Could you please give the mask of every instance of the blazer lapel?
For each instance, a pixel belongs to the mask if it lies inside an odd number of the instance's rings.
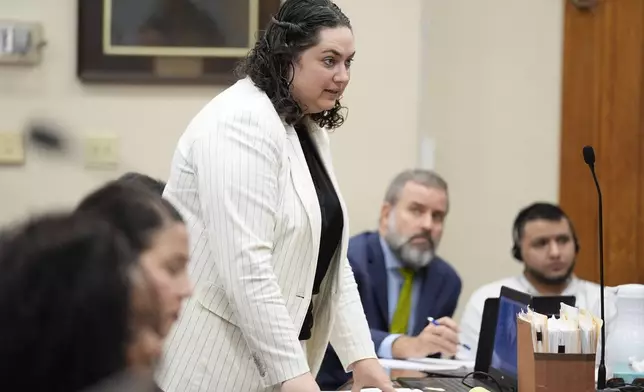
[[[432,268],[432,262],[424,269],[424,275],[422,279],[422,285],[418,301],[419,303],[416,308],[414,335],[418,335],[427,324],[427,318],[435,314],[437,304],[444,282],[443,275]]]
[[[303,205],[307,215],[312,236],[312,246],[315,255],[317,255],[320,244],[321,226],[321,213],[318,200],[317,195],[299,139],[293,127],[286,126],[287,139],[286,148],[287,153],[290,164],[290,169],[294,188]],[[315,274],[315,269],[313,269],[312,276]]]
[[[376,304],[377,307],[384,322],[383,325],[388,329],[389,325],[388,282],[385,259],[380,242],[379,237],[381,236],[373,234],[368,239],[368,252],[370,268],[369,269],[370,274],[373,281],[372,289]]]

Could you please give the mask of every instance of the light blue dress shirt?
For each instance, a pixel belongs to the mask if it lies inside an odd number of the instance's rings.
[[[404,279],[399,270],[402,265],[381,236],[380,242],[384,257],[387,276],[388,302],[388,323],[390,326],[397,304],[399,295]],[[410,318],[408,322],[408,327],[407,334],[412,335],[415,324],[416,310],[419,299],[422,281],[420,274],[416,274],[413,281]],[[391,334],[382,341],[377,353],[380,358],[392,358],[392,344],[401,334]]]

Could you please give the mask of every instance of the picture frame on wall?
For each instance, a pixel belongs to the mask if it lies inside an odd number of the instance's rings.
[[[77,76],[84,83],[175,84],[231,85],[235,80],[233,69],[254,45],[259,31],[263,29],[279,8],[281,0],[78,0]]]

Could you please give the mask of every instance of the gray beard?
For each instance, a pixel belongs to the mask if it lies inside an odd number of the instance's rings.
[[[389,220],[388,232],[384,237],[385,241],[393,253],[404,266],[416,270],[427,266],[435,256],[435,245],[430,235],[421,234],[410,237],[405,237],[397,234],[395,228],[395,220],[392,214]],[[430,245],[428,249],[420,249],[412,244],[410,241],[419,237],[424,238],[428,240]]]

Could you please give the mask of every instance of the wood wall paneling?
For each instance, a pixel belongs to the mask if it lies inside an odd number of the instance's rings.
[[[606,284],[644,283],[644,138],[643,132],[644,86],[642,57],[644,53],[644,0],[600,0],[597,6],[588,11],[579,10],[571,1],[565,1],[564,49],[562,111],[560,188],[560,204],[569,214],[576,227],[581,244],[581,249],[576,270],[577,276],[599,282],[597,228],[598,222],[597,196],[591,174],[582,157],[582,146],[593,145],[597,156],[596,171],[602,189],[604,205],[604,251]]]

